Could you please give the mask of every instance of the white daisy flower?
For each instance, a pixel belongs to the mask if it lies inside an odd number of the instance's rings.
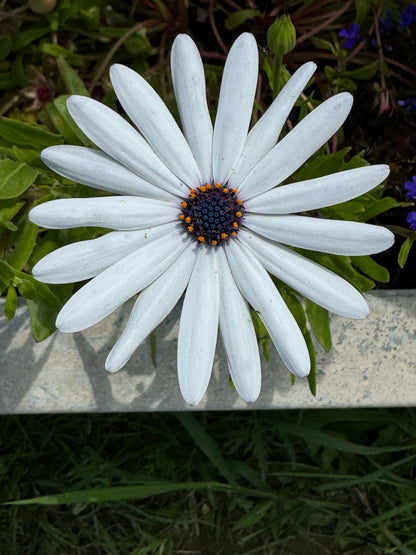
[[[246,32],[235,41],[226,60],[214,127],[208,112],[203,64],[194,42],[187,35],[179,35],[172,46],[171,63],[173,83],[182,125],[182,132],[160,97],[142,77],[123,65],[112,65],[110,76],[118,99],[135,127],[105,105],[84,96],[71,96],[67,106],[75,122],[100,150],[64,145],[47,148],[41,155],[46,165],[64,177],[120,196],[56,200],[36,206],[30,213],[31,221],[41,226],[56,229],[89,226],[105,227],[114,230],[99,238],[64,246],[42,259],[32,271],[39,281],[55,284],[92,279],[71,297],[59,314],[55,325],[63,332],[79,332],[99,322],[134,295],[140,292],[125,328],[106,360],[107,371],[119,371],[150,332],[168,315],[185,291],[178,338],[178,372],[180,389],[187,403],[198,405],[206,390],[211,374],[219,327],[227,356],[231,377],[241,398],[254,402],[260,393],[261,371],[257,341],[248,305],[258,312],[283,362],[294,375],[304,377],[310,372],[310,357],[301,331],[270,277],[271,273],[301,294],[330,311],[351,318],[364,318],[369,312],[363,296],[345,280],[283,245],[342,255],[364,255],[382,251],[393,243],[393,234],[381,227],[355,222],[328,220],[292,214],[345,202],[374,188],[388,176],[388,166],[363,167],[278,187],[339,130],[350,110],[353,98],[347,93],[338,94],[318,106],[279,142],[278,137],[295,102],[315,70],[315,63],[306,63],[294,75],[254,127],[248,131],[258,76],[258,53],[255,38]]]

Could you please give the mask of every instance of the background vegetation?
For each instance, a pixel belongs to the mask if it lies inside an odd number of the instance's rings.
[[[416,553],[415,484],[416,430],[414,410],[379,410],[241,412],[237,413],[2,417],[0,424],[1,500],[19,503],[1,507],[0,542],[7,554],[149,554],[348,553]],[[372,262],[368,257],[328,257],[319,261],[345,276],[363,292],[392,277],[392,286],[415,287],[413,242],[416,236],[408,219],[415,201],[404,186],[414,176],[416,92],[415,4],[404,1],[349,0],[345,1],[162,0],[121,1],[77,0],[0,1],[0,7],[0,149],[0,289],[6,297],[6,317],[13,318],[18,295],[27,299],[35,339],[40,340],[53,332],[56,313],[72,292],[73,285],[47,287],[30,277],[32,264],[58,246],[104,233],[102,229],[43,231],[28,222],[27,213],[35,203],[68,196],[90,196],[98,193],[57,176],[40,162],[40,150],[55,143],[89,144],[69,117],[65,103],[68,94],[86,94],[118,109],[108,76],[109,64],[123,62],[146,76],[176,114],[169,72],[169,50],[175,36],[183,31],[195,38],[205,63],[210,107],[214,113],[223,63],[233,39],[245,29],[256,35],[261,59],[261,73],[253,120],[259,117],[286,79],[302,62],[312,59],[319,65],[313,82],[298,103],[288,128],[324,99],[344,89],[354,92],[354,109],[343,130],[297,173],[296,177],[320,175],[367,163],[389,163],[392,171],[387,183],[357,200],[327,210],[324,216],[387,224],[399,234],[396,249]],[[296,43],[284,53],[282,70],[276,61],[283,53],[266,38],[271,25],[288,13],[296,29]],[[308,324],[294,292],[283,288],[285,298],[308,334],[311,329],[328,348],[328,330],[322,335],[324,315],[308,310]]]

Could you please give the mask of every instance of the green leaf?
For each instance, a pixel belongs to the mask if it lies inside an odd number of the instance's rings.
[[[55,99],[53,103],[48,105],[47,108],[48,113],[51,118],[53,123],[68,143],[87,146],[91,148],[95,146],[79,128],[70,115],[66,105],[66,102],[70,95],[61,95]]]
[[[341,72],[343,77],[347,77],[352,79],[365,80],[370,79],[376,74],[380,67],[378,59],[377,60],[369,64],[353,70]]]
[[[59,54],[57,57],[58,67],[63,80],[68,91],[71,94],[81,95],[86,96],[90,96],[87,90],[83,81],[79,76],[69,64],[63,55]]]
[[[263,348],[263,353],[266,360],[270,363],[270,353],[269,349],[270,343],[270,337],[260,317],[257,312],[253,309],[251,309],[251,315],[257,338],[258,342]]]
[[[14,236],[10,240],[11,244],[10,249],[15,245],[8,259],[8,263],[14,268],[21,270],[25,265],[29,259],[33,251],[36,244],[38,233],[38,226],[32,224],[26,215],[20,224],[19,223],[18,229]]]
[[[34,149],[41,150],[49,146],[60,144],[63,142],[60,136],[50,132],[45,128],[39,125],[34,125],[5,117],[0,117],[0,136],[12,145],[16,145],[34,148]]]
[[[24,202],[17,202],[13,199],[6,200],[0,200],[0,225],[5,227],[11,231],[15,231],[19,228],[11,221],[15,216],[25,204]]]
[[[395,207],[396,203],[395,199],[389,197],[385,197],[378,200],[373,203],[360,214],[359,221],[363,222],[367,221],[388,210]]]
[[[330,351],[332,345],[328,311],[322,307],[307,298],[305,301],[306,307],[306,311],[311,328],[313,333],[319,342],[327,352]]]
[[[306,330],[306,317],[304,309],[301,302],[299,300],[294,294],[289,292],[285,287],[284,289],[280,289],[280,291],[284,300],[295,319],[303,334]]]
[[[208,435],[206,431],[190,413],[179,413],[175,415],[190,435],[198,447],[207,457],[210,461],[217,469],[220,474],[232,485],[236,485],[236,481],[229,469],[217,445],[212,438]]]
[[[4,310],[5,317],[9,320],[13,319],[13,318],[15,314],[17,303],[17,295],[15,287],[11,286],[8,289]]]
[[[398,262],[400,267],[403,268],[406,262],[411,248],[413,243],[413,239],[409,238],[407,238],[401,246],[398,258]]]
[[[369,256],[355,256],[350,259],[354,266],[361,270],[364,274],[381,283],[388,283],[390,278],[388,270],[376,262]]]
[[[16,277],[14,281],[14,283],[17,287],[22,296],[23,296],[28,300],[33,300],[37,297],[37,292],[35,287],[32,282],[27,279]]]
[[[72,65],[83,66],[84,62],[82,56],[75,54],[71,52],[67,49],[57,44],[49,43],[43,43],[39,45],[39,51],[47,55],[57,57],[61,55],[62,56],[68,59],[69,63]]]
[[[257,9],[243,9],[245,10],[240,10],[229,15],[225,20],[225,26],[228,31],[233,30],[242,24],[247,20],[252,18],[262,16],[261,12]]]
[[[49,27],[40,28],[35,27],[25,31],[21,31],[17,34],[15,39],[13,42],[12,50],[16,51],[21,49],[47,34],[50,33]]]
[[[10,36],[8,35],[2,35],[4,36],[0,36],[0,61],[2,61],[6,59],[10,52],[12,48],[12,40]]]
[[[254,508],[250,510],[233,525],[233,530],[239,530],[251,527],[264,518],[271,510],[275,505],[275,503],[271,501],[267,501],[267,502],[254,506]]]
[[[19,197],[33,183],[37,176],[38,172],[34,169],[22,162],[18,162],[8,159],[0,160],[0,199],[9,199]]]
[[[8,285],[12,283],[15,277],[15,273],[13,268],[5,261],[1,259],[0,260],[0,275],[1,281]]]
[[[317,37],[311,37],[311,41],[314,47],[319,49],[328,50],[333,54],[333,56],[337,58],[338,54],[338,53],[333,44],[330,42],[324,39]]]
[[[311,365],[310,373],[307,376],[309,388],[313,396],[316,396],[316,386],[317,388],[316,379],[316,361],[315,348],[308,330],[305,330],[304,334],[304,338],[308,349]]]

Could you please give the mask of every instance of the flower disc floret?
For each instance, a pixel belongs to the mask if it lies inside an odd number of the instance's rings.
[[[243,218],[244,208],[242,200],[238,198],[237,189],[230,189],[220,183],[212,184],[207,183],[195,189],[192,189],[189,196],[182,201],[180,219],[184,226],[187,232],[191,234],[200,244],[209,244],[215,246],[219,246],[231,238],[236,236]]]

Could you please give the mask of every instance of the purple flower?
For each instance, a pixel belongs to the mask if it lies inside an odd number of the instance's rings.
[[[340,36],[346,39],[344,43],[343,42],[343,47],[347,49],[353,48],[362,38],[360,34],[360,26],[358,23],[354,23],[349,27],[345,29],[341,29],[339,33]]]
[[[416,21],[416,7],[412,4],[408,4],[405,9],[401,12],[400,19],[400,25],[402,28],[406,28],[410,26],[412,23]]]
[[[411,230],[414,231],[416,230],[416,212],[414,211],[408,212],[406,220]]]
[[[382,35],[387,31],[393,30],[394,28],[394,24],[392,20],[391,19],[392,15],[392,11],[387,11],[383,16],[379,18],[378,23],[379,21],[379,29],[380,35]]]
[[[416,113],[416,97],[412,97],[405,100],[398,100],[398,105],[402,107],[406,110],[411,113]]]
[[[407,199],[414,201],[416,201],[416,175],[414,176],[413,176],[412,180],[406,181],[404,187],[406,191],[408,191],[406,195]]]

